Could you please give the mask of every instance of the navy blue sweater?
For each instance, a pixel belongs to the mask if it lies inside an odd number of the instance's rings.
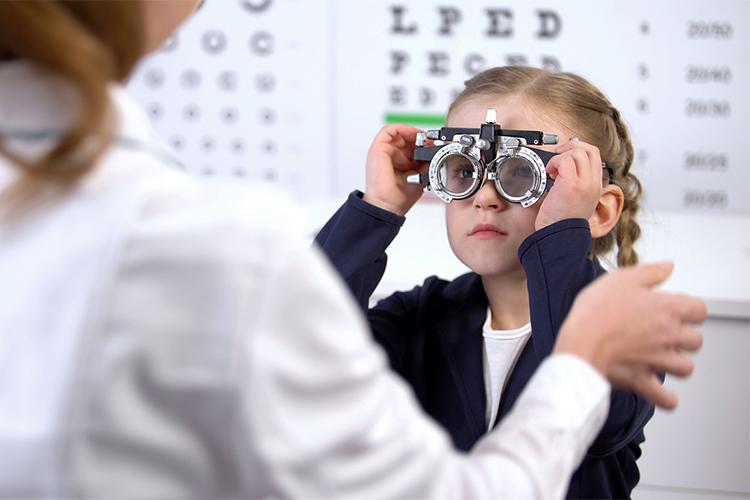
[[[486,317],[488,301],[479,276],[469,272],[449,282],[433,276],[409,291],[395,293],[368,310],[369,298],[382,278],[387,262],[385,251],[406,219],[364,202],[359,192],[354,192],[317,235],[316,240],[347,284],[368,318],[373,335],[386,351],[391,365],[413,388],[422,407],[447,430],[457,448],[468,451],[486,431],[482,327]],[[508,412],[542,360],[551,353],[557,333],[578,292],[603,272],[598,263],[587,257],[591,247],[591,237],[587,221],[583,219],[570,219],[555,223],[529,236],[519,248],[518,255],[527,276],[532,328],[532,334],[511,373],[499,403],[497,422]],[[643,427],[653,414],[653,405],[628,391],[612,390],[609,414],[603,428],[571,480],[566,498],[627,498],[640,478],[636,460],[641,454],[640,445],[644,440]]]

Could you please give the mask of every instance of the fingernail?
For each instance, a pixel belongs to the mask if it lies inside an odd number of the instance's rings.
[[[574,142],[578,142],[579,140],[580,139],[576,136],[571,136],[569,140],[569,141]]]

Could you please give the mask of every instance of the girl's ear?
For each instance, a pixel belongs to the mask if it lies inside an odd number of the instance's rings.
[[[602,193],[593,213],[588,220],[593,239],[599,238],[609,233],[617,223],[623,210],[624,202],[624,195],[622,190],[618,185],[610,184],[603,188]]]

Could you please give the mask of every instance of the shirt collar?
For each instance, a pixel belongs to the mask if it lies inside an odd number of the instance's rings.
[[[39,150],[39,140],[49,143],[70,125],[75,116],[79,103],[79,98],[69,83],[62,78],[41,69],[28,62],[20,60],[0,63],[0,136],[6,136],[8,146],[12,151]],[[108,90],[113,112],[115,138],[112,145],[146,150],[163,160],[180,164],[173,152],[156,137],[145,114],[120,84],[111,83]]]

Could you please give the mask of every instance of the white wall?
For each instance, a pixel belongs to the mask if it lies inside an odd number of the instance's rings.
[[[695,359],[697,367],[692,377],[686,381],[669,379],[665,384],[679,393],[680,405],[675,412],[658,411],[646,428],[646,440],[639,464],[642,474],[641,482],[632,497],[642,500],[697,498],[750,498],[750,321],[746,319],[711,318],[704,324],[705,344]]]

